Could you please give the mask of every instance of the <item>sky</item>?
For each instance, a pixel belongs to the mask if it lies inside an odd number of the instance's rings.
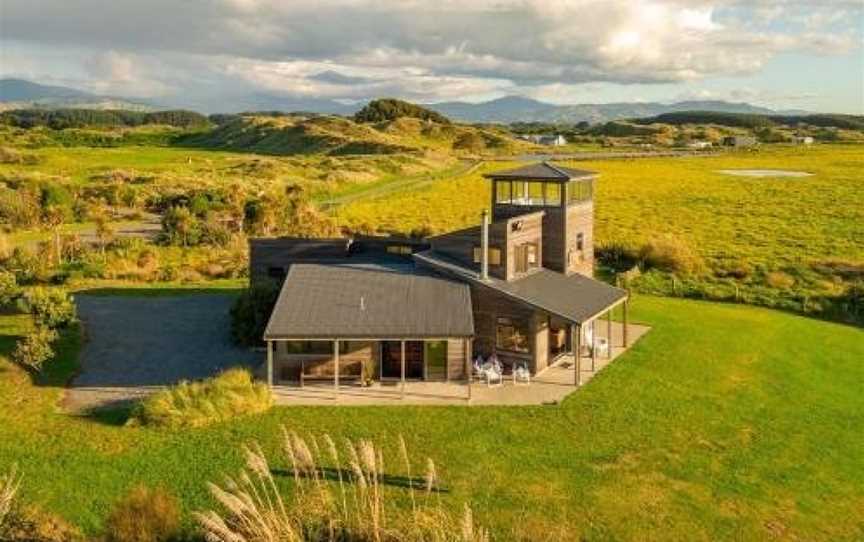
[[[352,103],[386,95],[421,102],[480,101],[517,94],[559,104],[711,99],[744,102],[780,109],[864,114],[864,0],[201,0],[0,0],[0,76],[74,87],[105,95],[196,105],[210,109],[245,96]]]

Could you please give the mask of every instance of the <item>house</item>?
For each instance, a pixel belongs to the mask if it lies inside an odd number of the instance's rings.
[[[520,139],[537,144],[549,146],[562,146],[567,144],[567,140],[563,135],[557,134],[552,135],[536,134],[529,134],[525,135],[516,136]]]
[[[727,136],[723,138],[722,142],[723,146],[740,147],[750,147],[759,144],[756,138],[752,136],[734,135],[736,136]]]
[[[703,141],[693,141],[687,144],[688,147],[694,149],[706,149],[712,147],[712,143],[709,141]]]
[[[483,213],[479,225],[427,239],[357,237],[353,239],[254,239],[250,241],[251,281],[280,280],[284,282],[263,336],[267,346],[267,373],[269,383],[332,381],[336,387],[347,381],[464,380],[470,376],[472,359],[496,355],[507,371],[520,365],[536,375],[560,358],[577,352],[595,354],[595,324],[605,315],[611,331],[611,310],[623,307],[623,339],[626,346],[628,292],[594,279],[593,216],[596,173],[557,166],[546,162],[485,175],[490,181],[492,209]],[[575,384],[580,384],[581,371],[575,370]]]

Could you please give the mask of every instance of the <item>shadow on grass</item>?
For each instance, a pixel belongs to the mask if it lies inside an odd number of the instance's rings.
[[[381,483],[388,486],[421,491],[428,491],[425,478],[384,474],[381,478]],[[357,479],[353,471],[346,469],[341,469],[329,467],[317,467],[317,476],[329,482],[339,482],[340,478],[345,483],[355,483]],[[272,469],[273,476],[294,477],[294,472],[286,469]],[[436,485],[431,488],[431,493],[450,493],[449,489]],[[297,473],[298,476],[308,479],[315,479],[312,473]]]
[[[85,418],[100,424],[115,427],[122,427],[126,425],[129,420],[136,405],[136,401],[130,400],[124,400],[103,405],[85,411],[81,414]]]

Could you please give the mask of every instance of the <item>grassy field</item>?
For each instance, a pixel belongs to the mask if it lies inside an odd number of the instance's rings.
[[[738,299],[753,303],[818,313],[818,300],[845,295],[851,278],[831,267],[839,262],[850,271],[852,282],[864,276],[864,145],[820,145],[812,147],[767,147],[755,152],[737,152],[705,157],[654,158],[569,162],[571,166],[600,172],[596,193],[595,245],[618,243],[634,246],[659,238],[673,238],[693,250],[705,261],[704,271],[696,277],[677,277],[686,288],[692,288],[695,295],[726,300]],[[482,173],[517,165],[509,162],[488,162],[474,172],[409,191],[352,203],[339,210],[340,223],[350,225],[377,223],[383,231],[409,232],[420,227],[439,233],[477,223],[481,210],[489,205],[490,189]],[[718,172],[724,169],[784,169],[810,172],[813,176],[800,178],[764,178],[732,176]],[[669,275],[643,278],[647,290],[673,294]],[[736,281],[728,276],[737,273]]]
[[[67,334],[59,363],[39,385],[4,359],[28,324],[26,316],[0,316],[0,471],[15,462],[24,474],[24,497],[62,515],[91,532],[98,531],[106,507],[136,482],[165,486],[182,498],[186,512],[211,504],[203,483],[240,468],[239,445],[259,440],[279,468],[285,465],[278,457],[279,426],[340,437],[371,437],[395,453],[397,433],[403,432],[418,462],[428,455],[435,459],[447,490],[442,502],[458,510],[466,500],[498,539],[679,540],[755,539],[860,540],[864,533],[864,401],[859,385],[864,379],[864,330],[751,307],[639,296],[634,305],[635,318],[654,327],[631,351],[559,406],[518,407],[275,408],[267,414],[202,429],[178,432],[122,427],[123,412],[90,418],[70,416],[58,409],[64,380],[74,371],[78,334]]]

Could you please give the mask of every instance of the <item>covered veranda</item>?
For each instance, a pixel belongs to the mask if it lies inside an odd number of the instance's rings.
[[[381,405],[531,405],[556,404],[588,382],[631,348],[651,329],[646,325],[629,323],[626,334],[628,343],[624,346],[624,326],[622,320],[612,320],[611,348],[608,355],[592,356],[589,350],[584,349],[578,359],[570,353],[558,357],[554,363],[534,376],[529,383],[516,383],[506,376],[500,386],[491,386],[476,380],[455,379],[449,381],[393,380],[375,381],[369,386],[361,386],[356,381],[341,382],[337,390],[332,382],[320,381],[300,386],[299,382],[273,386],[273,394],[278,405],[342,405],[346,406]],[[603,319],[603,333],[608,331],[606,318]]]

